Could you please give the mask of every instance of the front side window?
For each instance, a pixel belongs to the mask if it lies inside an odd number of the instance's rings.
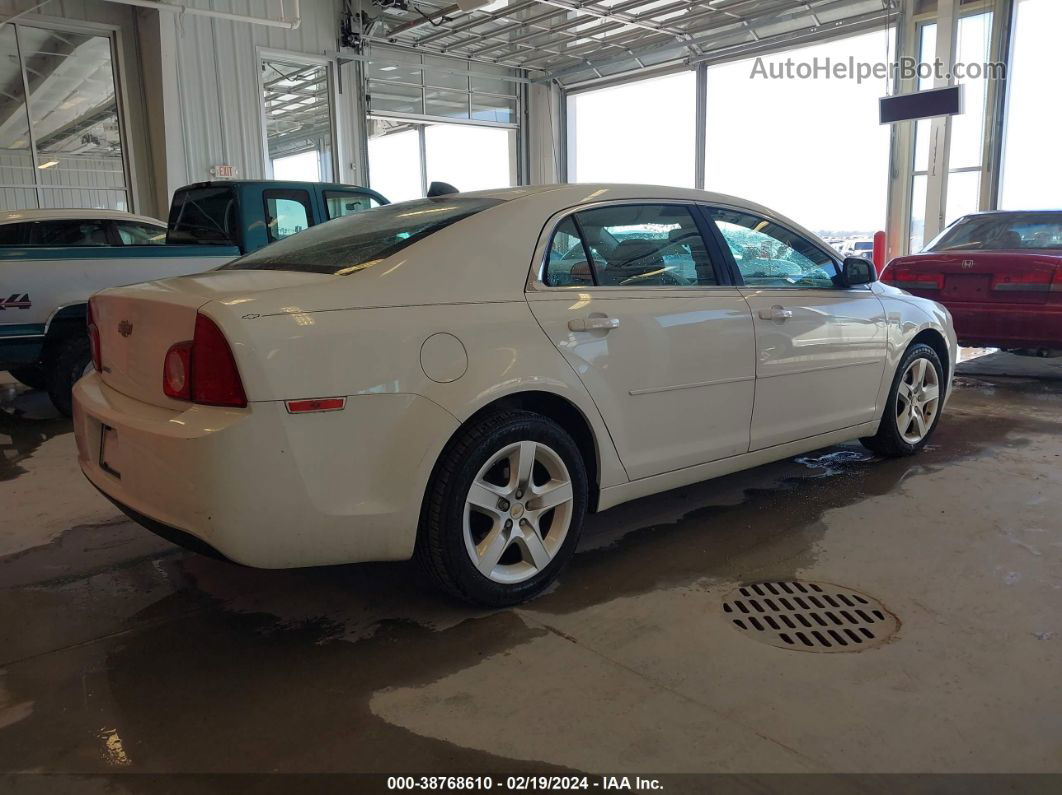
[[[575,219],[592,261],[592,269],[597,286],[628,287],[659,286],[711,286],[719,284],[718,277],[691,211],[687,206],[666,204],[608,206],[576,213]],[[574,250],[571,256],[578,256],[578,251]]]
[[[745,284],[754,287],[766,287],[832,289],[840,286],[840,277],[836,263],[828,254],[810,241],[771,221],[757,216],[732,210],[716,209],[709,211],[733,256]]]
[[[379,206],[379,202],[370,195],[352,192],[334,191],[325,191],[324,196],[329,220],[373,208]]]
[[[1055,250],[1062,249],[1062,212],[1030,212],[999,215],[975,215],[963,217],[947,228],[926,247],[925,251],[972,250]]]
[[[309,192],[300,190],[288,191],[278,191],[268,190],[263,192],[265,205],[267,232],[270,241],[276,241],[290,236],[307,228],[312,225]]]
[[[11,224],[4,224],[0,225],[0,245],[19,245],[23,243],[24,229],[25,225],[20,223],[13,223]]]
[[[167,231],[165,227],[130,221],[115,221],[115,228],[123,245],[165,245]]]
[[[29,222],[28,244],[32,245],[45,246],[109,246],[106,222],[97,220],[56,220],[56,221]]]
[[[444,228],[502,202],[495,199],[474,199],[455,196],[445,196],[436,198],[386,205],[354,214],[315,226],[299,235],[287,238],[227,264],[221,269],[248,269],[283,270],[341,275],[347,275],[371,266]]]

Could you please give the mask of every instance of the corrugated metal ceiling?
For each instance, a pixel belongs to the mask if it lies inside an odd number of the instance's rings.
[[[553,77],[567,85],[656,66],[709,58],[737,50],[748,51],[870,27],[896,15],[897,0],[637,0],[500,0],[468,12],[444,0],[351,0],[351,8],[376,20],[367,31],[372,40],[389,42],[418,49],[532,70],[532,76]]]

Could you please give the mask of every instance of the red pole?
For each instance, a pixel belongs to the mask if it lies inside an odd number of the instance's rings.
[[[873,261],[879,276],[885,265],[886,245],[886,235],[884,231],[879,231],[874,234],[873,241]]]

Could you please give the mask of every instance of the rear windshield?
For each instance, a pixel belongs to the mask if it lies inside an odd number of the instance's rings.
[[[194,244],[237,245],[239,238],[237,227],[236,198],[235,192],[230,186],[197,188],[179,191],[174,196],[168,222],[167,242],[173,244]]]
[[[926,247],[925,251],[972,250],[1017,250],[1021,249],[1038,250],[1062,249],[1062,212],[1032,212],[994,215],[974,215],[963,217],[947,228]]]
[[[221,269],[247,269],[284,270],[343,275],[363,269],[456,222],[502,202],[495,199],[453,197],[448,196],[387,205],[367,210],[318,225],[227,264]]]

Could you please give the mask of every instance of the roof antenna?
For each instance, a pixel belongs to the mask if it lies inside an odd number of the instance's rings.
[[[427,198],[432,198],[451,194],[455,194],[461,192],[455,187],[449,183],[438,181],[433,181],[430,185],[427,194]]]

